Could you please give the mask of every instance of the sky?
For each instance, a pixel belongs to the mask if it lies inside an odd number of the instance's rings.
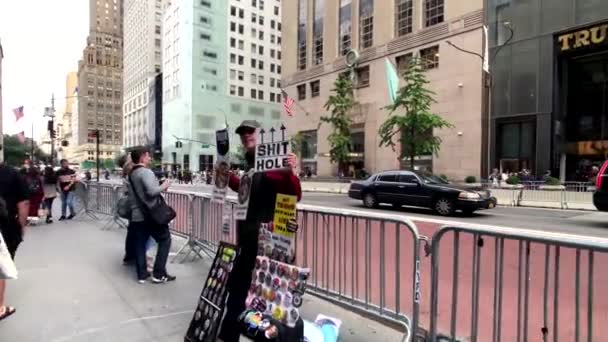
[[[51,94],[55,93],[57,113],[63,111],[66,93],[65,87],[66,77],[70,71],[77,71],[88,33],[88,0],[0,0],[0,40],[4,53],[2,64],[3,133],[10,135],[24,130],[26,136],[30,137],[32,121],[34,125],[34,138],[38,140],[46,128],[47,119],[43,118],[44,108],[50,106]],[[12,109],[23,105],[25,117],[16,124]]]

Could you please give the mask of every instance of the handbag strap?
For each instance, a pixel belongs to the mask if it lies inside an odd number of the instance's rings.
[[[138,165],[133,168],[131,172],[128,176],[128,180],[131,185],[132,190],[136,199],[138,206],[141,210],[145,212],[144,214],[148,214],[149,216],[149,209],[142,200],[139,195],[131,178],[131,176],[135,170],[143,166]]]

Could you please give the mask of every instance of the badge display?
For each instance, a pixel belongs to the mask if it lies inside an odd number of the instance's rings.
[[[254,174],[253,169],[243,175],[240,180],[238,194],[237,198],[238,200],[234,210],[234,218],[237,220],[245,220],[247,215],[248,206],[252,183],[253,175]]]
[[[238,247],[221,241],[204,285],[191,322],[185,338],[185,342],[215,342],[225,305],[227,291],[226,291],[228,279],[238,253]]]
[[[217,130],[216,133],[217,161],[214,167],[213,173],[214,185],[212,197],[213,202],[222,204],[224,203],[228,187],[230,166],[228,153],[229,151],[229,137],[227,129]]]

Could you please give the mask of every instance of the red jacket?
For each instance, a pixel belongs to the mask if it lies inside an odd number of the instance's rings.
[[[288,172],[285,170],[273,170],[265,172],[265,176],[272,186],[274,191],[279,194],[296,195],[299,202],[301,199],[302,193],[300,181],[292,172]],[[233,191],[238,192],[240,182],[240,178],[232,173],[229,180],[229,186]]]

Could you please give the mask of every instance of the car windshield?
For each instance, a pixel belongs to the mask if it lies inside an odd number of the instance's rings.
[[[432,174],[419,174],[419,176],[425,183],[430,184],[449,184],[449,182],[442,178]]]

